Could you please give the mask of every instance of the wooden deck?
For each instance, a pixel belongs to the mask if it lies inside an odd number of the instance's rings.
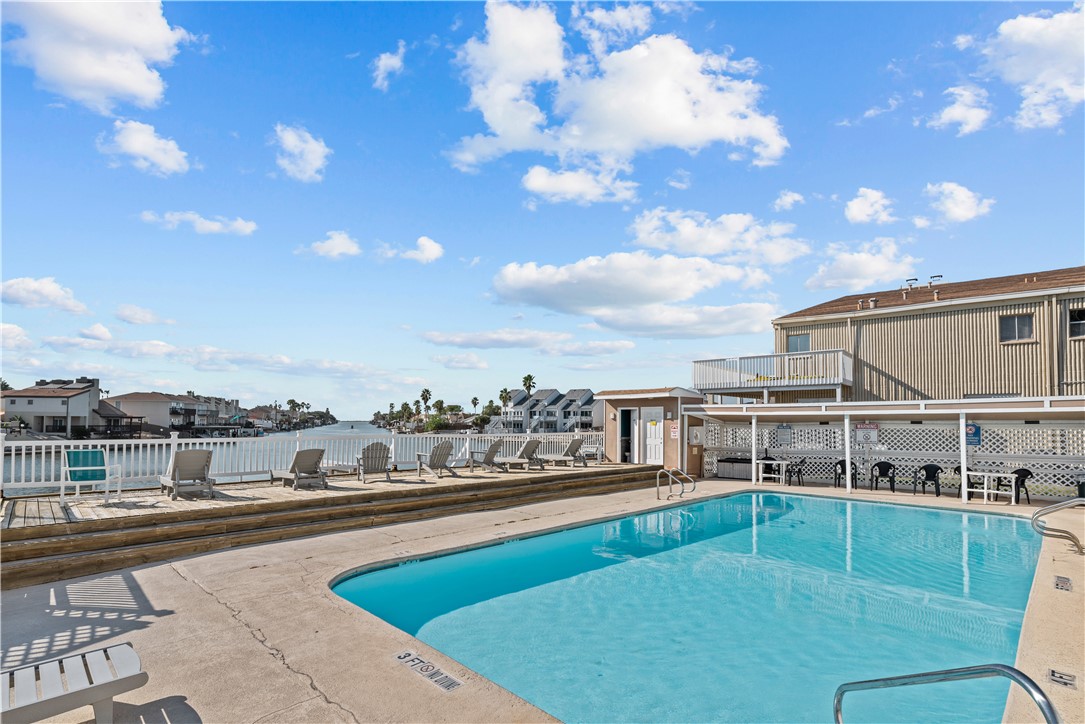
[[[328,475],[328,489],[316,487],[294,490],[278,481],[254,481],[216,485],[214,499],[208,499],[201,493],[173,500],[156,488],[126,491],[119,501],[115,496],[107,503],[101,493],[85,494],[79,499],[67,498],[62,505],[57,495],[3,500],[0,530],[68,523],[194,511],[218,510],[235,506],[248,506],[304,499],[356,496],[361,493],[425,488],[434,489],[465,483],[493,482],[497,486],[503,481],[536,479],[541,480],[558,475],[568,475],[574,468],[550,465],[543,471],[513,471],[509,473],[497,473],[482,469],[458,471],[458,478],[446,474],[439,479],[429,475],[420,478],[414,471],[392,473],[392,482],[370,477],[366,483],[357,480],[354,474]],[[575,470],[598,474],[604,470],[616,472],[624,466],[616,464],[602,464],[584,468],[577,466]]]

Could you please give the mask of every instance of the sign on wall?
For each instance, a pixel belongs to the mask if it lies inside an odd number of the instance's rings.
[[[679,421],[670,421],[670,438],[677,440],[679,437]]]
[[[862,444],[876,444],[878,441],[879,423],[855,423],[856,442]]]
[[[980,446],[982,443],[982,428],[978,424],[972,423],[967,423],[965,427],[966,443],[967,446]]]
[[[779,424],[776,429],[776,445],[779,447],[790,447],[792,444],[792,426],[787,424]]]

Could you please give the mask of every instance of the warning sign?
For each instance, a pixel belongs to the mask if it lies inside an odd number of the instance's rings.
[[[878,442],[879,423],[855,423],[856,442],[862,444],[874,444]]]
[[[670,438],[677,440],[679,437],[679,425],[678,421],[672,421],[670,424]]]

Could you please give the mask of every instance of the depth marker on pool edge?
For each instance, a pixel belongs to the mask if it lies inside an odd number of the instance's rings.
[[[418,656],[413,651],[403,651],[393,656],[396,660],[413,670],[420,675],[433,683],[444,691],[449,692],[463,686],[463,682],[440,669],[437,665]]]

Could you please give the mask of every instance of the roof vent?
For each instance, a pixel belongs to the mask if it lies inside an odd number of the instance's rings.
[[[872,309],[876,308],[877,302],[878,302],[878,298],[874,297],[876,298],[870,298],[869,301],[869,307]]]
[[[934,288],[933,292],[934,300],[937,301],[939,300],[940,290]]]
[[[902,294],[903,300],[907,301],[908,295],[908,290],[902,290]],[[909,285],[909,289],[912,289],[911,285]]]
[[[933,287],[937,283],[939,283],[942,279],[942,275],[938,274],[939,275],[933,275],[929,277],[928,287]]]
[[[913,288],[916,283],[918,282],[918,278],[909,278],[905,282],[909,290]]]
[[[860,299],[857,302],[857,310],[862,310],[864,307],[863,301],[864,300]]]

